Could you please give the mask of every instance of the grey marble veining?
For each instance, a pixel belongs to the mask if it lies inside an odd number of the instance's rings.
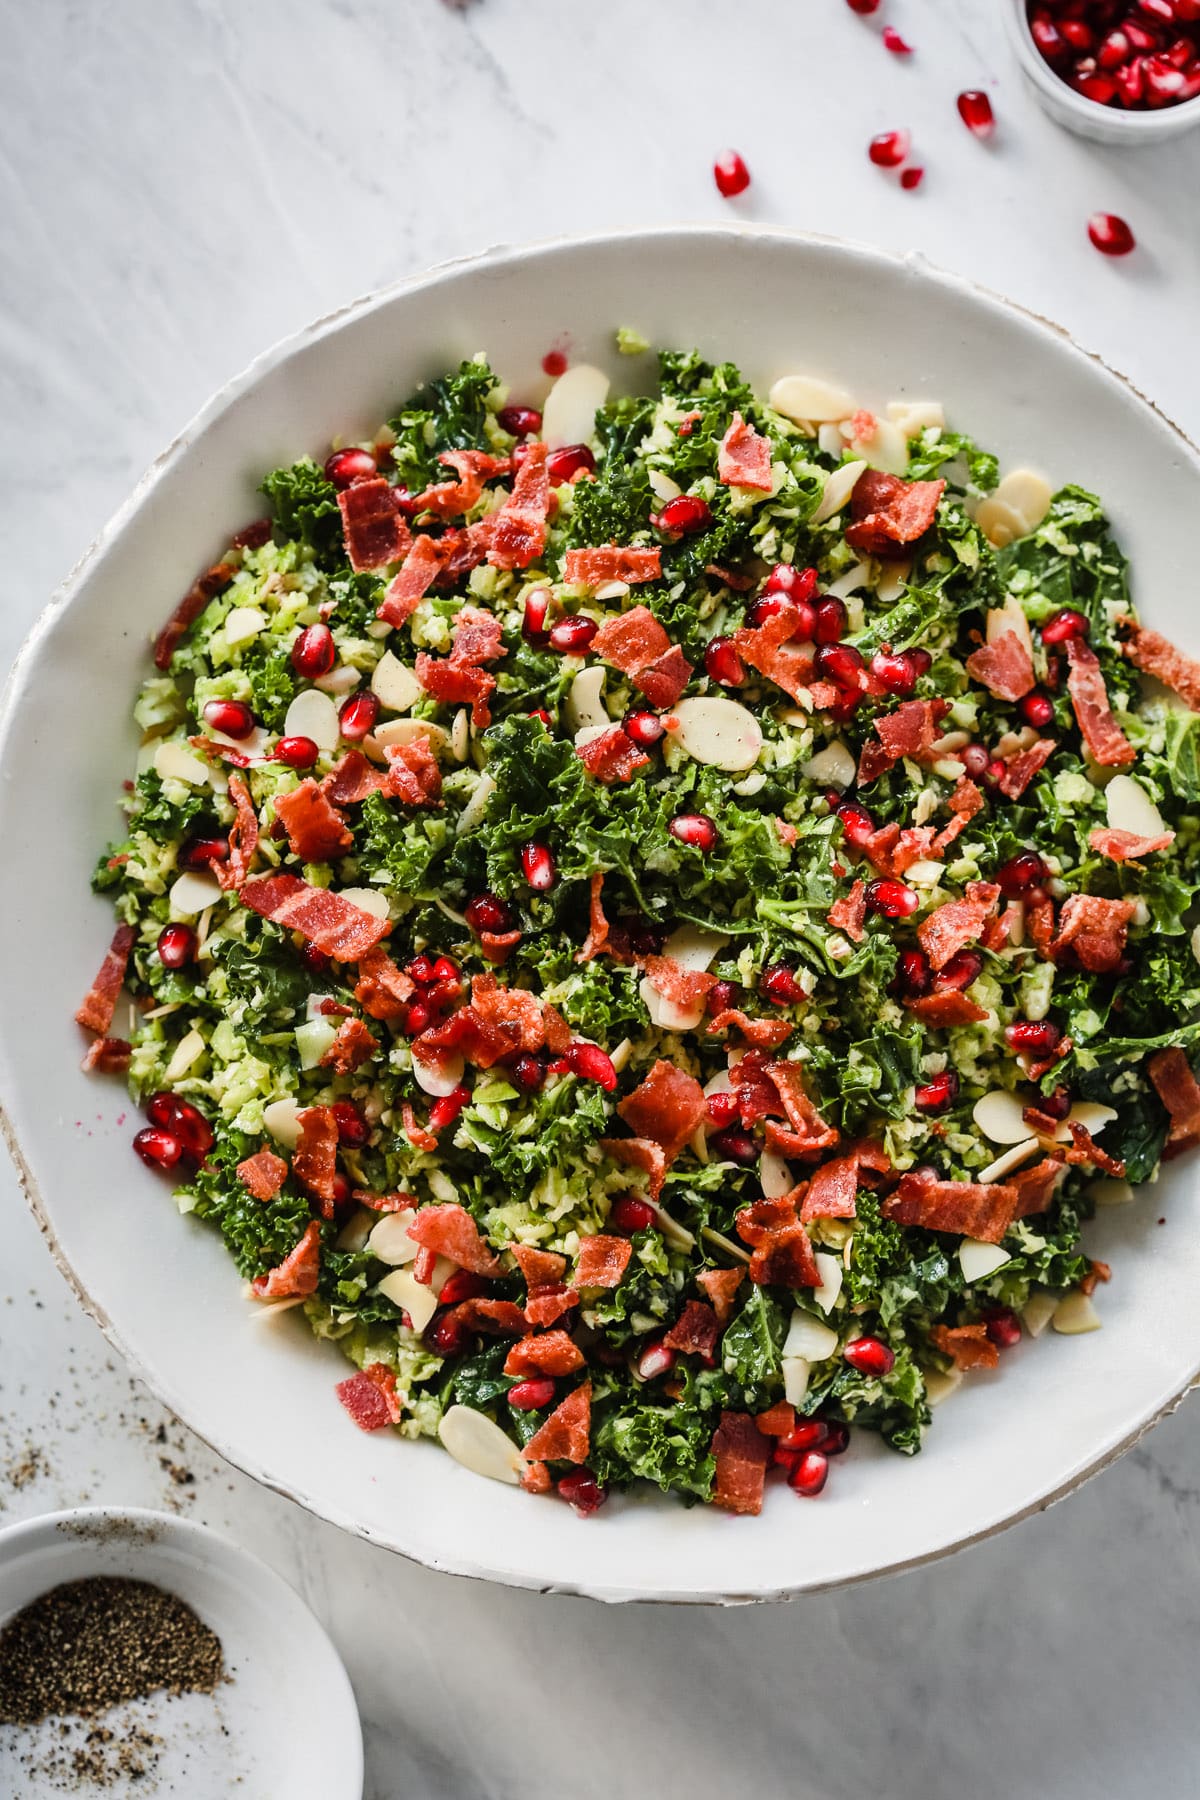
[[[4,0],[0,109],[0,464],[7,564],[0,645],[6,663],[42,602],[155,453],[216,386],[268,342],[351,296],[447,256],[564,231],[726,216],[709,176],[714,151],[735,142],[755,173],[744,216],[917,249],[1060,320],[1127,373],[1193,435],[1200,434],[1200,370],[1192,346],[1200,267],[1200,138],[1136,156],[1083,144],[1052,127],[1025,92],[1003,42],[998,0],[889,0],[872,28],[835,0],[693,0],[686,8],[629,0],[482,0],[458,9],[433,0],[120,0],[116,6]],[[989,1800],[1198,1794],[1193,1656],[1200,1603],[1200,1413],[1188,1407],[1070,1501],[949,1562],[891,1581],[778,1607],[727,1612],[603,1607],[441,1578],[345,1538],[226,1468],[132,1385],[58,1279],[7,1168],[0,1173],[0,1523],[84,1499],[177,1506],[234,1534],[300,1586],[333,1633],[351,1669],[367,1730],[369,1800],[597,1800],[652,1791],[669,1800],[712,1800],[744,1789],[805,1800]],[[870,134],[909,124],[927,179],[911,196],[866,161]],[[1083,221],[1097,207],[1127,215],[1142,247],[1126,265],[1103,262],[1087,244]],[[988,85],[1000,120],[994,143],[977,145],[956,120],[954,94]],[[917,47],[909,65],[886,56],[874,32],[886,15]],[[22,1486],[12,1477],[31,1443],[43,1453]]]

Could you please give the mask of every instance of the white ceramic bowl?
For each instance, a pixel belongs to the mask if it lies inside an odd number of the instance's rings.
[[[1103,144],[1137,147],[1159,144],[1200,125],[1200,97],[1158,110],[1130,110],[1102,105],[1078,93],[1059,77],[1038,51],[1030,32],[1026,0],[1002,0],[1006,26],[1020,65],[1042,106],[1053,119],[1081,136]]]
[[[228,1680],[209,1695],[155,1696],[126,1704],[96,1721],[122,1731],[136,1721],[163,1740],[146,1791],[209,1796],[243,1793],[254,1797],[286,1794],[290,1800],[362,1800],[363,1760],[361,1729],[351,1685],[336,1651],[317,1620],[289,1586],[256,1558],[196,1522],[146,1510],[95,1507],[44,1515],[0,1532],[0,1629],[34,1599],[59,1584],[103,1575],[147,1581],[181,1597],[221,1639]],[[36,1767],[53,1743],[53,1722],[30,1728],[0,1727],[8,1758],[0,1745],[0,1787],[8,1800],[35,1800],[46,1792]],[[111,1789],[114,1799],[143,1790],[139,1781]],[[34,1769],[22,1768],[23,1756],[32,1756]]]
[[[268,1321],[248,1302],[216,1233],[176,1213],[162,1184],[129,1151],[135,1119],[119,1082],[83,1077],[73,1013],[112,931],[109,907],[87,891],[98,848],[118,821],[113,798],[135,755],[129,706],[148,665],[147,638],[232,530],[262,510],[254,488],[263,471],[305,450],[321,455],[332,434],[363,435],[423,378],[484,347],[521,399],[544,393],[541,355],[564,336],[574,356],[604,363],[625,387],[651,383],[653,363],[613,354],[613,327],[633,325],[654,341],[736,358],[759,384],[799,367],[845,382],[867,406],[901,395],[935,398],[1007,464],[1030,463],[1106,494],[1151,621],[1195,651],[1200,639],[1191,610],[1200,465],[1184,438],[1115,374],[1030,314],[916,260],[774,231],[694,228],[572,242],[490,255],[428,274],[351,307],[270,352],[215,399],[158,462],[52,603],[14,669],[0,732],[0,919],[0,1079],[11,1142],[38,1218],[81,1299],[159,1396],[233,1463],[337,1524],[438,1568],[610,1599],[745,1600],[811,1590],[922,1562],[1038,1508],[1113,1456],[1184,1391],[1200,1367],[1200,1205],[1190,1164],[1177,1162],[1136,1206],[1109,1211],[1087,1241],[1116,1271],[1099,1299],[1105,1329],[1088,1337],[1028,1342],[940,1409],[925,1452],[908,1462],[872,1443],[852,1450],[818,1504],[775,1491],[758,1521],[647,1496],[616,1499],[593,1519],[470,1475],[435,1445],[358,1433],[333,1396],[345,1365],[292,1315]]]

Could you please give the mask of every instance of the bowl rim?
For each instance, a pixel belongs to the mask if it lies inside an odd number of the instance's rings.
[[[1030,30],[1026,0],[1007,0],[1005,15],[1012,43],[1024,71],[1054,111],[1067,113],[1091,134],[1115,144],[1129,139],[1156,140],[1173,136],[1200,122],[1200,96],[1161,109],[1149,110],[1114,109],[1080,95],[1048,65],[1035,46]]]
[[[1060,323],[986,285],[933,263],[920,251],[893,251],[856,239],[757,222],[727,221],[716,223],[690,221],[580,234],[562,234],[518,244],[501,243],[441,261],[356,297],[278,339],[217,388],[156,457],[54,591],[26,635],[0,690],[0,770],[14,722],[17,697],[46,637],[113,542],[130,525],[160,480],[186,454],[194,437],[278,365],[375,308],[451,277],[542,255],[589,248],[628,253],[665,237],[689,239],[698,244],[721,240],[829,248],[919,274],[935,285],[1011,314],[1061,341],[1061,346],[1094,365],[1164,423],[1200,476],[1200,448],[1167,413],[1097,351],[1085,347]],[[854,1574],[749,1593],[737,1590],[691,1595],[589,1585],[583,1572],[578,1581],[543,1583],[536,1576],[498,1575],[461,1553],[432,1560],[389,1541],[380,1546],[410,1562],[463,1578],[614,1603],[635,1600],[663,1605],[741,1605],[780,1601],[853,1586],[937,1563],[1046,1510],[1117,1460],[1200,1386],[1198,1368],[1148,1416],[1053,1488],[1010,1515],[916,1555]],[[251,1447],[235,1450],[189,1423],[186,1399],[127,1346],[122,1329],[93,1297],[67,1257],[4,1097],[0,1092],[0,1129],[22,1190],[57,1267],[85,1311],[138,1379],[214,1453],[257,1483],[361,1541],[379,1543],[374,1531],[342,1508],[275,1477],[255,1460]],[[0,1548],[9,1534],[21,1525],[0,1533]]]

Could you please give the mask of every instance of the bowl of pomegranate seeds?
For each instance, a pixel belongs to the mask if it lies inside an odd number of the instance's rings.
[[[1006,0],[1008,24],[1021,64],[1043,105],[1058,122],[1095,141],[1133,145],[1156,143],[1200,124],[1200,0]]]
[[[187,430],[47,613],[13,675],[2,723],[0,1069],[12,1141],[54,1251],[117,1345],[175,1411],[240,1466],[338,1524],[438,1568],[610,1598],[732,1599],[793,1593],[932,1558],[1041,1504],[1114,1455],[1192,1382],[1200,1365],[1196,1056],[1200,1043],[1200,663],[1187,601],[1200,470],[1192,447],[1118,378],[1028,315],[963,283],[870,251],[741,228],[650,233],[491,256],[388,292],[269,354]]]

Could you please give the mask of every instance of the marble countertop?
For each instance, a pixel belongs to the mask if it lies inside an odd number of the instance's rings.
[[[858,20],[841,0],[692,0],[688,8],[574,0],[256,0],[189,0],[100,8],[56,1],[8,11],[0,94],[0,387],[7,580],[0,629],[5,666],[46,597],[154,455],[215,386],[270,341],[350,297],[445,257],[556,232],[728,217],[709,173],[715,151],[734,142],[755,174],[740,215],[920,251],[1062,322],[1200,438],[1200,366],[1191,347],[1200,281],[1200,135],[1138,154],[1101,149],[1064,134],[1040,113],[1007,54],[998,0],[887,0],[874,21]],[[809,1800],[1134,1796],[1195,1793],[1194,1660],[1200,1515],[1200,1411],[1187,1407],[1070,1501],[943,1565],[785,1607],[700,1613],[544,1598],[436,1576],[343,1536],[224,1466],[127,1376],[56,1273],[7,1167],[0,1172],[0,1524],[86,1500],[172,1507],[229,1532],[297,1584],[334,1635],[351,1672],[366,1729],[369,1800],[594,1800],[644,1791],[703,1800],[747,1788]],[[866,160],[870,135],[909,125],[925,182],[911,194]],[[1084,221],[1097,208],[1126,215],[1140,240],[1136,256],[1110,263],[1089,247]],[[956,119],[955,93],[978,84],[992,92],[999,124],[992,144],[977,144]],[[877,39],[885,18],[917,48],[902,64]]]

